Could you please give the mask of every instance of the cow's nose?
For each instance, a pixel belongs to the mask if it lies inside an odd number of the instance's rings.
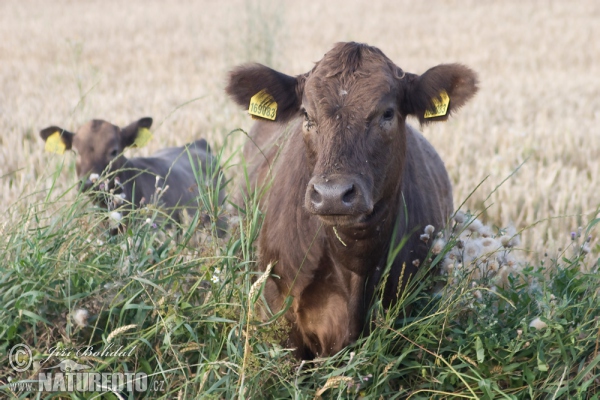
[[[312,203],[315,209],[321,211],[326,211],[330,208],[348,209],[352,208],[353,201],[357,198],[356,192],[354,184],[350,183],[329,184],[327,183],[313,183],[311,194],[310,194]]]
[[[363,190],[359,182],[352,179],[337,176],[333,176],[328,178],[320,177],[314,177],[309,183],[306,196],[306,206],[312,213],[322,215],[356,215],[368,213],[372,211],[372,206],[368,196],[365,190]]]

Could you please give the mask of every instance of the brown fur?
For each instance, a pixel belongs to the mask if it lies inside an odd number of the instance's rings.
[[[142,202],[149,203],[156,194],[156,176],[161,176],[157,186],[162,189],[169,186],[160,197],[160,205],[170,211],[171,217],[180,222],[181,210],[185,209],[189,215],[193,216],[200,206],[198,184],[193,170],[200,176],[208,178],[208,173],[216,172],[218,167],[205,140],[201,139],[182,147],[162,149],[150,157],[140,157],[127,159],[123,153],[126,148],[134,144],[140,128],[151,128],[152,118],[146,117],[121,128],[103,120],[92,120],[83,125],[75,134],[55,126],[48,127],[39,132],[44,142],[55,132],[61,132],[61,138],[67,149],[77,149],[76,171],[85,191],[90,189],[95,185],[89,178],[91,174],[108,175],[108,190],[112,189],[117,193],[124,193],[127,201],[138,207]],[[223,235],[227,225],[224,219],[218,219],[217,224],[219,234]],[[219,205],[224,202],[224,190],[219,191]],[[122,184],[117,187],[115,183],[116,176]],[[216,188],[217,182],[216,176],[212,182]],[[208,223],[208,216],[204,215],[203,220]]]
[[[261,200],[261,207],[266,213],[259,239],[259,268],[263,271],[268,263],[275,263],[273,275],[266,283],[265,296],[272,312],[280,311],[288,295],[294,299],[285,317],[292,325],[289,344],[297,348],[298,357],[329,356],[355,340],[363,330],[375,290],[382,277],[391,245],[396,246],[404,237],[408,241],[392,262],[384,293],[384,301],[388,305],[397,300],[397,294],[417,270],[414,260],[422,262],[429,248],[418,237],[425,226],[431,224],[438,230],[442,228],[453,209],[451,185],[443,163],[433,148],[421,134],[405,123],[407,115],[415,115],[424,123],[424,112],[432,107],[432,99],[445,90],[450,98],[448,114],[432,120],[444,120],[477,92],[477,77],[469,68],[456,64],[442,65],[432,68],[420,76],[402,71],[377,48],[355,43],[339,43],[307,74],[291,77],[258,64],[244,65],[231,72],[227,91],[236,102],[247,108],[251,96],[265,88],[279,105],[275,122],[261,120],[254,125],[244,151],[249,167],[252,189],[269,185],[270,189]],[[389,243],[395,229],[398,235],[395,243]]]

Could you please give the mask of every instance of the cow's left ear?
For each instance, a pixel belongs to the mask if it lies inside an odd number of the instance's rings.
[[[51,126],[40,131],[40,137],[46,142],[45,147],[46,151],[55,153],[59,154],[63,154],[65,150],[71,150],[73,141],[74,134],[56,126]]]
[[[442,64],[428,70],[421,76],[406,73],[407,84],[402,101],[402,106],[406,112],[419,118],[421,124],[436,121],[445,121],[451,113],[457,110],[473,97],[478,89],[478,81],[477,74],[469,68],[460,64]]]
[[[121,144],[123,148],[131,146],[142,147],[151,139],[152,135],[149,130],[152,124],[153,120],[149,117],[145,117],[136,121],[121,129],[120,133],[121,139]]]
[[[260,64],[255,63],[240,66],[229,73],[226,91],[231,98],[242,107],[248,109],[250,113],[258,117],[279,122],[285,122],[297,114],[300,108],[305,77],[301,75],[297,77],[287,75]],[[257,105],[254,108],[251,103]]]

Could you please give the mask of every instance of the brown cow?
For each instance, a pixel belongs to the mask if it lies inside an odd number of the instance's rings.
[[[444,120],[477,92],[477,78],[473,70],[458,64],[437,65],[420,75],[404,72],[375,47],[356,43],[338,43],[309,73],[292,77],[258,64],[241,65],[230,73],[227,92],[239,104],[247,108],[252,97],[263,90],[270,98],[263,98],[261,104],[269,109],[274,121],[263,119],[254,124],[244,151],[253,185],[272,184],[260,203],[266,213],[259,239],[259,268],[264,271],[269,263],[274,263],[273,276],[266,282],[265,297],[272,313],[281,310],[288,294],[294,299],[285,316],[292,326],[288,343],[297,349],[297,356],[305,358],[331,355],[357,339],[362,330],[377,286],[386,267],[390,246],[397,246],[404,237],[408,240],[392,262],[384,293],[384,300],[387,305],[394,303],[399,292],[427,254],[428,246],[418,236],[428,224],[440,230],[453,210],[451,185],[443,163],[434,149],[420,133],[405,122],[408,115],[417,116],[421,122]],[[396,229],[395,243],[389,243]]]
[[[202,204],[199,198],[199,185],[205,186],[211,184],[216,189],[218,184],[223,185],[225,180],[219,174],[219,167],[206,141],[201,139],[182,147],[165,148],[155,153],[150,157],[140,157],[128,159],[123,155],[124,149],[133,145],[138,135],[151,127],[153,118],[145,117],[122,128],[101,120],[92,120],[83,125],[75,134],[55,126],[48,127],[39,132],[44,141],[55,134],[55,140],[60,140],[64,149],[75,149],[78,153],[76,164],[77,174],[85,191],[101,183],[94,178],[104,173],[109,177],[102,189],[108,191],[112,190],[137,207],[143,202],[148,203],[158,198],[161,206],[168,210],[175,222],[181,220],[181,211],[185,209],[189,215],[193,216]],[[224,219],[220,218],[216,221],[218,234],[223,235],[227,225]],[[224,190],[219,190],[218,201],[220,206],[224,200]],[[103,197],[95,197],[95,199],[107,206]],[[207,215],[203,215],[204,222],[209,222]]]

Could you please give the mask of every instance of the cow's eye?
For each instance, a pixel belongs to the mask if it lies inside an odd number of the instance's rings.
[[[309,121],[310,119],[308,115],[308,114],[304,108],[303,110],[302,108],[301,113],[303,116],[305,121]]]
[[[110,156],[111,158],[115,158],[118,154],[118,149],[113,149],[115,150],[111,151]]]
[[[311,130],[315,125],[314,121],[308,116],[308,114],[304,108],[302,108],[301,111],[302,117],[303,115],[304,121],[303,126],[306,131],[311,131]]]
[[[383,119],[388,121],[392,119],[393,119],[394,115],[394,111],[392,108],[388,108],[383,114]]]

